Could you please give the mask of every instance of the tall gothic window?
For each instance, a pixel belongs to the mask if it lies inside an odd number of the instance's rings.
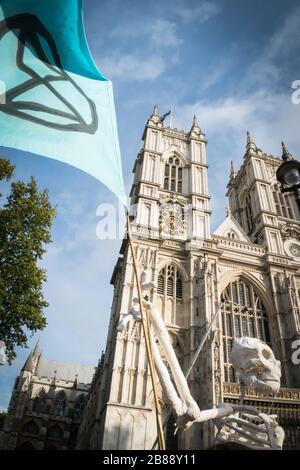
[[[223,293],[223,297],[225,301],[222,308],[222,322],[223,340],[224,362],[224,372],[225,382],[236,382],[235,374],[229,359],[234,339],[244,336],[255,337],[260,339],[270,345],[270,338],[267,313],[265,308],[262,302],[251,285],[241,280],[236,280],[228,285]]]
[[[57,424],[55,424],[48,429],[47,434],[47,438],[52,439],[57,439],[59,440],[63,438],[63,431],[61,427]]]
[[[67,401],[65,393],[63,391],[59,391],[55,399],[53,411],[53,414],[57,416],[61,416],[61,417],[65,416],[66,410],[66,405]]]
[[[85,403],[85,399],[84,395],[80,395],[76,401],[74,408],[74,416],[73,414],[74,420],[81,420],[84,408]]]
[[[24,425],[23,430],[24,433],[33,434],[38,434],[39,430],[39,428],[35,421],[34,420],[30,420]]]
[[[168,162],[165,166],[164,185],[164,189],[175,192],[181,193],[182,191],[182,169],[181,164],[179,158],[173,157],[169,157]]]
[[[166,266],[159,272],[158,281],[157,293],[166,296],[174,298],[175,296],[176,300],[182,301],[183,296],[183,290],[181,274],[175,265],[171,264]]]
[[[252,204],[250,196],[250,194],[246,196],[245,201],[245,211],[247,224],[248,228],[248,232],[251,232],[253,227],[253,219]]]
[[[44,389],[42,388],[37,394],[35,398],[34,397],[33,407],[33,411],[37,413],[45,413],[46,411],[46,393]]]
[[[273,198],[276,210],[277,215],[291,219],[294,218],[294,213],[293,213],[291,197],[289,194],[283,194],[277,184],[276,183],[273,187]]]

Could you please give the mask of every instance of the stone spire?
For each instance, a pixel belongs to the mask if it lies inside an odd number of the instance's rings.
[[[77,389],[78,383],[78,374],[75,374],[75,380],[74,378],[73,388],[76,389]]]
[[[251,135],[249,131],[247,131],[247,145],[251,145],[249,144],[253,143],[253,141]]]
[[[160,124],[160,117],[158,113],[158,108],[156,104],[155,104],[153,108],[152,112],[149,118],[148,122],[152,122],[150,123],[157,125],[159,122]]]
[[[192,124],[190,132],[193,133],[193,132],[197,134],[200,134],[201,132],[200,126],[198,124],[197,118],[195,114],[193,117],[193,119]]]
[[[37,342],[33,351],[33,356],[37,357],[41,355],[40,341],[40,337]]]
[[[233,160],[231,160],[231,167],[230,174],[230,178],[235,178],[235,177],[237,173],[235,169]]]
[[[33,368],[33,352],[31,351],[22,369],[22,371],[32,372]]]
[[[38,362],[39,358],[41,354],[40,345],[40,341],[39,338],[34,348],[30,353],[21,371],[34,372]]]
[[[257,151],[257,147],[254,141],[253,140],[251,135],[249,131],[247,131],[247,138],[246,153],[247,153],[252,150],[255,151]]]
[[[293,157],[289,152],[287,148],[284,143],[283,141],[282,144],[282,158],[284,161],[293,160]]]

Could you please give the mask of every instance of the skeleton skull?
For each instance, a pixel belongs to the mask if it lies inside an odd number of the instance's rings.
[[[280,361],[276,360],[273,352],[270,347],[260,340],[256,338],[247,337],[243,337],[237,339],[234,341],[230,359],[237,374],[237,377],[242,385],[254,387],[256,390],[262,393],[278,392],[280,387],[281,369]]]

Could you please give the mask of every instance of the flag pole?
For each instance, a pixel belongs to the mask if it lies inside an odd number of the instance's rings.
[[[139,303],[140,305],[141,319],[142,325],[145,341],[146,350],[149,366],[152,385],[154,398],[154,403],[156,418],[157,432],[158,442],[160,450],[166,450],[165,443],[164,434],[161,417],[160,407],[158,399],[158,395],[156,385],[156,376],[153,357],[152,351],[150,323],[144,308],[143,303],[142,291],[141,287],[140,278],[137,266],[137,263],[131,231],[131,225],[129,213],[127,212],[126,216],[127,218],[127,232],[129,244],[132,256],[134,270],[137,286]]]

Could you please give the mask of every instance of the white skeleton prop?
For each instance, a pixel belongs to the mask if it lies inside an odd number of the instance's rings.
[[[260,449],[281,449],[285,432],[277,424],[275,417],[260,413],[254,407],[243,404],[243,399],[239,405],[222,403],[219,407],[201,411],[190,393],[187,381],[182,371],[171,343],[168,331],[158,310],[149,299],[149,290],[154,288],[154,283],[147,281],[147,272],[142,270],[141,279],[141,287],[144,300],[143,305],[149,317],[158,342],[170,367],[175,386],[172,381],[168,370],[162,359],[158,344],[150,333],[150,337],[154,359],[159,379],[171,406],[177,417],[177,429],[187,430],[195,422],[202,422],[213,419],[218,429],[217,442],[234,442],[242,444],[250,448]],[[278,391],[280,384],[280,362],[276,360],[271,349],[259,340],[251,338],[241,338],[234,343],[232,354],[232,361],[237,370],[237,374],[240,378],[243,390],[245,385],[254,387],[259,391]],[[122,332],[131,317],[138,321],[142,318],[138,299],[134,297],[129,312],[120,319],[117,330]],[[238,414],[243,413],[244,419]],[[260,420],[260,424],[255,423]]]
[[[246,337],[241,337],[243,338],[236,339],[233,346],[230,360],[236,372],[237,377],[241,385],[254,387],[258,392],[265,393],[273,392],[277,393],[280,389],[281,369],[280,361],[276,360],[272,349],[260,340],[256,338]]]
[[[281,370],[280,361],[276,360],[273,352],[270,347],[257,338],[243,337],[234,341],[231,353],[230,360],[236,372],[236,374],[241,386],[241,405],[243,401],[246,386],[250,386],[263,395],[267,395],[278,392],[280,388]],[[276,415],[268,415],[260,413],[255,409],[254,417],[251,413],[243,413],[244,419],[240,416],[231,416],[215,422],[219,430],[216,438],[217,442],[233,442],[241,444],[249,448],[258,449],[282,449],[284,438],[284,431],[278,424],[276,420]],[[262,423],[257,425],[258,418]]]
[[[260,413],[254,408],[250,411],[245,412],[245,406],[241,408],[243,414],[232,415],[215,421],[218,431],[216,438],[216,443],[231,443],[240,444],[248,448],[258,450],[272,449],[273,450],[281,450],[284,439],[284,431],[278,424],[276,420],[277,416]]]

